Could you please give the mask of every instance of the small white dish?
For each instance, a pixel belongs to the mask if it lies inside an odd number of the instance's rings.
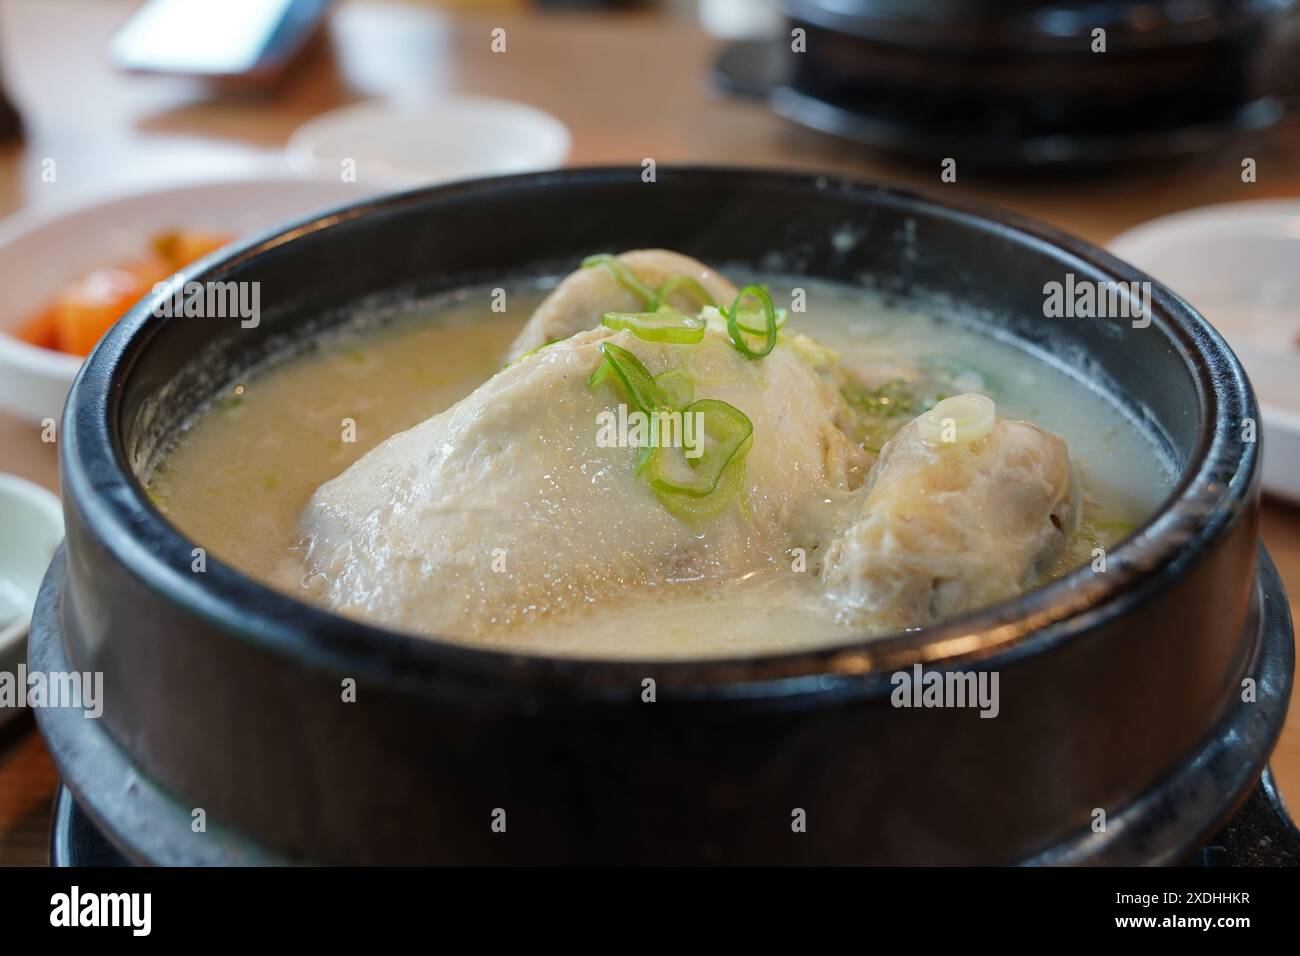
[[[1160,280],[1188,301],[1218,329],[1241,360],[1254,387],[1261,406],[1263,442],[1263,486],[1269,492],[1300,503],[1300,200],[1264,200],[1203,207],[1155,219],[1119,235],[1108,244],[1111,251]]]
[[[382,181],[393,187],[409,187],[464,178],[549,169],[562,165],[570,154],[571,138],[565,125],[554,116],[519,102],[474,96],[450,95],[425,103],[368,102],[329,111],[305,123],[291,135],[287,148],[289,160],[305,173],[334,176],[351,167],[359,181]]]
[[[62,512],[58,497],[42,487],[13,475],[0,474],[0,526],[5,530],[0,536],[0,672],[16,673],[16,668],[26,657],[26,639],[38,590],[51,559],[64,535]],[[21,709],[0,706],[0,726],[16,716]]]
[[[374,190],[357,183],[312,179],[286,174],[271,174],[147,188],[132,187],[20,212],[0,222],[0,275],[4,275],[4,295],[0,310],[0,407],[32,423],[58,417],[82,358],[28,344],[8,334],[50,303],[63,285],[94,269],[138,258],[146,251],[151,237],[167,229],[188,228],[236,234],[242,238],[294,218],[371,195]]]

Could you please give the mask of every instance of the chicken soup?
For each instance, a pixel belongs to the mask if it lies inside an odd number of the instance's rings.
[[[859,288],[775,276],[745,287],[691,258],[660,249],[589,258],[551,291],[470,289],[393,322],[346,325],[243,376],[182,429],[148,476],[152,499],[178,528],[220,560],[275,588],[344,615],[417,634],[480,647],[561,656],[670,659],[788,652],[928,625],[1008,598],[1080,566],[1099,567],[1107,549],[1149,515],[1171,487],[1173,472],[1146,433],[1107,398],[1052,361],[933,305],[898,305]]]

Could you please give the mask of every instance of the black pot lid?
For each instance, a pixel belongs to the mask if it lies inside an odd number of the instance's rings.
[[[923,117],[871,116],[795,89],[789,83],[791,73],[788,43],[784,39],[740,41],[724,50],[716,62],[711,81],[722,95],[759,101],[784,120],[873,149],[920,162],[937,162],[944,156],[960,156],[963,165],[987,172],[1001,172],[1097,169],[1190,156],[1215,147],[1239,135],[1266,130],[1276,126],[1287,113],[1283,100],[1265,96],[1241,104],[1229,113],[1207,117],[1201,122],[1171,127],[1152,126],[1138,135],[1128,131],[1112,134],[1093,132],[1027,136],[1008,135],[989,125],[965,134],[927,124]]]

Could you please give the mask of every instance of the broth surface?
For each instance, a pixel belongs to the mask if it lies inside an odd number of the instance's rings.
[[[327,332],[303,352],[271,363],[227,387],[218,399],[186,426],[151,474],[148,489],[156,505],[182,532],[223,562],[290,595],[322,604],[321,596],[306,575],[296,519],[317,487],[340,474],[376,444],[454,404],[500,370],[507,348],[542,295],[531,288],[510,293],[505,314],[491,311],[491,290],[481,288],[381,325],[363,323]],[[1052,570],[1053,576],[1089,562],[1095,546],[1109,547],[1144,520],[1171,488],[1172,474],[1152,442],[1108,400],[1056,366],[1028,352],[920,306],[892,307],[873,294],[837,285],[768,278],[775,295],[796,286],[807,289],[807,311],[791,315],[791,327],[838,351],[845,363],[872,368],[887,378],[925,367],[965,390],[985,392],[997,402],[999,416],[1029,420],[1065,438],[1084,491],[1083,525]],[[845,623],[808,574],[780,574],[703,588],[676,583],[645,589],[605,604],[546,615],[481,636],[442,635],[481,646],[568,656],[671,658],[725,656],[791,651],[861,638],[861,627]],[[881,434],[863,443],[886,440],[891,426],[882,421]]]

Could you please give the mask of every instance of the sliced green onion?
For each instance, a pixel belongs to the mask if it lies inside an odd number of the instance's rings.
[[[661,448],[648,460],[647,471],[652,487],[661,492],[703,498],[715,490],[725,469],[743,448],[747,451],[752,441],[753,426],[749,418],[741,411],[728,403],[714,399],[699,399],[682,410],[683,423],[687,416],[703,415],[703,434],[697,436],[703,446],[699,458],[688,457],[686,448]]]
[[[745,471],[745,459],[738,454],[724,469],[713,492],[705,497],[696,497],[654,489],[655,494],[661,504],[669,513],[686,522],[695,522],[714,516],[722,511],[741,493]]]
[[[678,344],[693,344],[702,340],[707,326],[703,320],[661,307],[658,311],[634,313],[630,312],[606,312],[602,319],[603,326],[616,330],[628,330],[642,340]]]
[[[657,376],[655,380],[668,396],[671,409],[682,409],[694,400],[695,390],[694,378],[686,368],[678,368]]]
[[[640,449],[632,472],[636,475],[640,475],[650,463],[658,450],[658,446],[654,444],[648,443]]]
[[[737,318],[737,324],[742,331],[759,335],[766,334],[766,313],[760,309],[742,309]],[[728,316],[726,310],[713,306],[703,306],[698,315],[709,326],[726,333]],[[785,328],[788,321],[788,310],[781,308],[775,310],[778,331]]]
[[[743,486],[744,460],[753,444],[753,424],[743,412],[720,399],[694,399],[694,381],[686,368],[676,368],[655,378],[631,352],[608,341],[600,344],[603,360],[587,381],[590,386],[608,380],[617,386],[629,403],[644,413],[681,414],[681,445],[685,445],[686,416],[702,415],[701,433],[695,436],[700,450],[698,457],[687,457],[688,447],[665,447],[652,443],[639,450],[633,473],[645,474],[656,497],[671,514],[685,521],[694,521],[714,515],[726,507]]]
[[[638,359],[628,350],[607,341],[600,343],[599,348],[606,361],[588,379],[588,385],[597,384],[604,379],[602,368],[609,367],[615,380],[619,383],[628,399],[636,408],[647,414],[659,410],[671,410],[670,397]]]
[[[676,291],[681,290],[689,294],[698,306],[716,306],[715,300],[702,283],[687,274],[670,278],[661,285],[657,291],[660,302],[666,302],[669,296]]]
[[[741,310],[737,318],[737,324],[742,331],[760,335],[765,334],[767,321],[765,312],[762,308]],[[784,328],[788,320],[788,313],[786,309],[775,309],[776,325],[778,330]]]
[[[594,387],[611,378],[637,408],[647,412],[658,409],[667,410],[681,410],[694,399],[694,381],[689,371],[684,368],[673,369],[656,377],[652,376],[632,354],[611,343],[602,343],[602,354],[606,357],[587,380],[588,387]],[[660,402],[658,406],[647,408],[640,405],[630,393],[626,384],[629,379],[643,383],[648,378],[653,385],[641,388],[642,400]],[[614,361],[603,351],[606,344],[616,350]],[[615,362],[622,362],[629,372],[626,376],[620,375]]]
[[[735,348],[750,359],[756,359],[767,355],[775,348],[778,332],[777,315],[769,293],[762,286],[750,285],[740,291],[730,309],[726,313],[728,334]],[[762,345],[756,348],[750,345],[740,323],[741,312],[740,305],[747,298],[752,298],[758,301],[765,321],[761,333],[765,337]],[[757,334],[760,330],[750,328],[750,334]]]
[[[971,392],[944,399],[916,419],[918,433],[928,443],[937,445],[944,444],[965,445],[981,439],[993,429],[997,421],[996,406],[993,400],[983,394]]]
[[[587,386],[593,388],[610,378],[613,374],[611,365],[603,359],[587,380]]]
[[[608,254],[597,254],[585,258],[581,264],[584,269],[603,265],[610,271],[620,286],[640,300],[646,311],[653,312],[659,305],[658,296],[635,275],[628,266],[615,256]]]

